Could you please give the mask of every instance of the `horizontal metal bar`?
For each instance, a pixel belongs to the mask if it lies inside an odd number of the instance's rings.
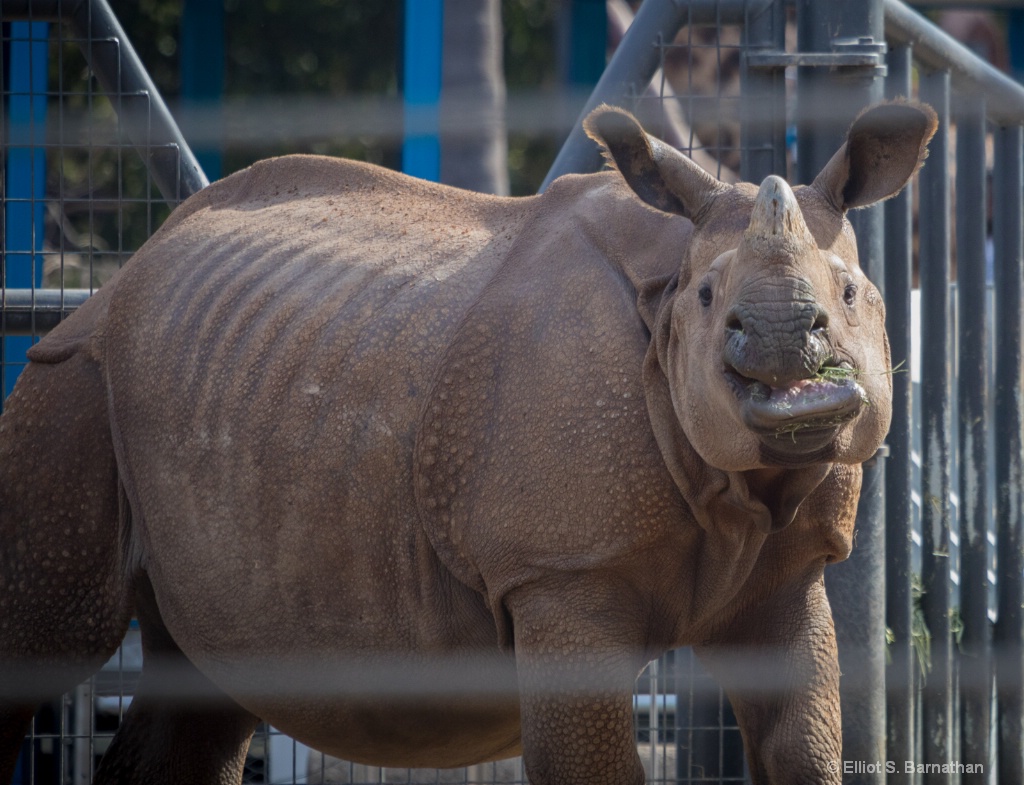
[[[1024,0],[923,0],[919,2],[915,0],[911,3],[914,8],[923,11],[929,10],[956,9],[971,9],[985,11],[1000,9],[1024,8]]]
[[[803,53],[770,52],[756,52],[745,55],[749,68],[783,68],[791,66],[824,67],[872,67],[880,65],[883,61],[883,57],[880,53],[861,52]]]
[[[887,38],[913,47],[914,60],[930,69],[950,71],[953,87],[960,92],[981,93],[985,99],[988,118],[1001,125],[1024,123],[1024,87],[989,64],[899,0],[885,0],[885,29]]]
[[[719,21],[728,24],[734,24],[742,21],[747,10],[752,8],[756,9],[766,4],[763,0],[667,0],[667,2],[683,9],[688,13],[693,24],[713,24]],[[86,4],[89,0],[4,0],[3,15],[4,19],[26,19],[30,16],[36,21],[55,21],[73,12],[77,6]]]
[[[89,289],[6,289],[0,302],[0,336],[29,336],[45,334],[58,325],[62,319],[66,317],[83,304],[92,293]]]

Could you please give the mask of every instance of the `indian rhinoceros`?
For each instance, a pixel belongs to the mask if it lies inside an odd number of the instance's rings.
[[[876,452],[890,424],[891,368],[880,295],[862,273],[847,211],[895,195],[921,165],[936,119],[929,107],[898,101],[870,108],[854,120],[845,143],[811,185],[793,189],[776,175],[758,185],[725,185],[643,130],[629,113],[605,107],[585,123],[612,163],[612,171],[560,178],[541,196],[509,199],[471,194],[358,163],[305,155],[264,161],[210,186],[182,204],[114,279],[35,347],[0,422],[0,781],[7,782],[35,705],[74,686],[112,655],[134,614],[141,628],[145,660],[140,686],[95,778],[102,783],[236,783],[258,717],[329,755],[375,764],[448,767],[522,754],[532,783],[638,783],[644,779],[632,732],[632,683],[646,663],[668,649],[691,644],[728,691],[740,723],[754,783],[838,783],[841,759],[836,645],[822,570],[850,552],[862,463]]]

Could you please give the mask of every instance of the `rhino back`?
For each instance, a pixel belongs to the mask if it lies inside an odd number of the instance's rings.
[[[531,203],[475,197],[366,167],[322,158],[274,160],[216,186],[142,249],[122,275],[109,312],[106,352],[113,424],[121,471],[137,518],[138,547],[170,629],[186,651],[218,636],[222,647],[295,647],[359,647],[360,640],[394,648],[450,643],[445,638],[494,640],[493,627],[477,624],[482,611],[471,591],[437,589],[446,579],[417,526],[409,464],[417,423],[438,357],[479,292],[499,267]],[[209,596],[237,597],[197,619],[189,609]],[[445,609],[454,620],[447,630],[432,621]],[[255,621],[244,630],[230,620],[240,612]],[[273,620],[260,621],[268,604],[282,608]],[[439,602],[458,607],[410,609],[410,599],[426,606]]]

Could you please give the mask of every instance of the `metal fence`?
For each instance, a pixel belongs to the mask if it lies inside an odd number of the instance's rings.
[[[1021,648],[1024,503],[1021,333],[1022,315],[1024,91],[896,0],[855,3],[765,0],[645,0],[588,104],[617,103],[633,109],[655,130],[723,177],[756,181],[775,172],[808,183],[837,145],[858,108],[884,96],[916,96],[936,107],[941,123],[919,183],[883,206],[854,214],[863,266],[885,295],[893,357],[910,371],[894,375],[894,420],[886,450],[867,466],[853,558],[828,570],[827,582],[836,617],[843,677],[844,758],[851,762],[850,782],[1024,782],[1024,659]],[[2,0],[3,41],[2,234],[0,305],[0,381],[8,392],[29,343],[71,311],[149,236],[178,201],[206,184],[204,177],[104,1]],[[653,663],[638,684],[635,705],[639,747],[652,782],[745,782],[740,738],[727,702],[684,649]],[[27,743],[20,783],[86,782],[130,697],[139,666],[137,630],[98,677],[40,713]],[[522,767],[515,761],[450,772],[382,770],[334,762],[263,726],[254,740],[245,772],[247,782],[523,782]],[[548,177],[601,166],[595,150],[577,130],[572,131]],[[906,772],[905,761],[924,764],[982,763],[984,775]],[[896,763],[892,773],[868,764]]]

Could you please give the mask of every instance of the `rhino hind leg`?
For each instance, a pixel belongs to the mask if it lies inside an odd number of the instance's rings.
[[[0,782],[9,782],[27,727],[38,705],[69,690],[96,671],[115,652],[127,628],[131,613],[128,589],[122,575],[119,543],[117,475],[102,377],[97,364],[84,353],[77,353],[55,364],[29,363],[0,416]]]
[[[132,782],[151,785],[225,785],[241,783],[246,752],[259,719],[233,701],[196,669],[180,650],[164,627],[148,579],[143,575],[137,578],[136,602],[143,647],[143,670],[136,694],[95,774],[94,785],[127,785]]]

